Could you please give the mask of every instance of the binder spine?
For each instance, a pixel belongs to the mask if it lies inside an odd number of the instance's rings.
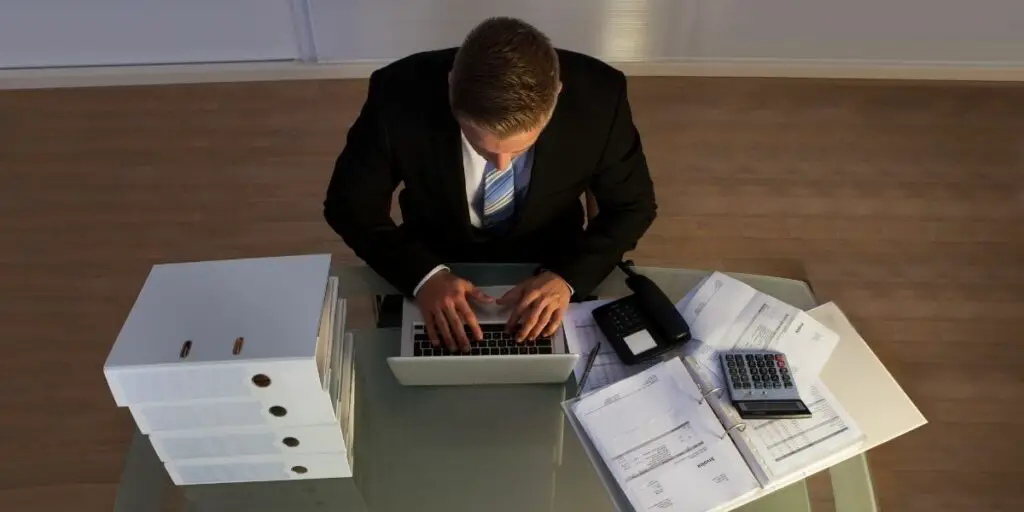
[[[702,394],[701,398],[698,401],[699,404],[704,404],[709,396],[715,393],[719,393],[722,391],[722,387],[715,387],[709,390],[705,391],[704,390],[702,385],[698,383],[698,388],[701,390]]]
[[[719,387],[714,387],[705,391],[708,386],[706,383],[711,381],[707,374],[713,372],[709,369],[701,372],[703,365],[691,356],[686,356],[683,363],[688,369],[702,394],[701,402],[707,401],[725,428],[725,430],[720,438],[732,437],[734,443],[744,456],[762,486],[768,483],[768,475],[764,472],[768,462],[757,452],[743,435],[748,423],[743,422],[735,411],[722,396],[723,389]]]

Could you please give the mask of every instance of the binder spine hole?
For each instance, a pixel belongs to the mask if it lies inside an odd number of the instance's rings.
[[[252,377],[252,381],[255,386],[262,388],[268,387],[271,383],[271,379],[267,375],[263,374],[257,374]]]
[[[192,340],[185,340],[182,345],[178,356],[182,359],[186,358],[189,354],[191,349],[192,344]]]
[[[276,405],[269,408],[270,414],[276,417],[282,417],[287,414],[287,410],[281,406]]]
[[[234,342],[232,352],[233,355],[238,355],[241,353],[244,343],[244,337],[237,337]]]
[[[289,447],[295,447],[299,445],[299,440],[293,437],[287,437],[282,440],[283,444]]]
[[[306,467],[302,466],[293,466],[291,469],[294,473],[299,474],[303,474],[307,473],[308,469]]]

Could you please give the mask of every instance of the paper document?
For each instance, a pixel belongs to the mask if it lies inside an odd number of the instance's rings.
[[[714,413],[701,397],[696,385],[678,358],[673,358],[636,375],[582,397],[571,409],[623,492],[637,511],[672,510],[702,512],[723,506],[758,489],[757,481]]]
[[[809,392],[801,397],[812,413],[812,418],[780,420],[746,420],[747,427],[743,434],[749,441],[749,447],[759,459],[769,481],[779,478],[809,466],[860,442],[864,438],[862,433],[836,399],[823,384],[818,381],[810,385]]]
[[[822,381],[816,379],[807,385],[807,391],[801,391],[801,398],[812,412],[812,418],[781,420],[743,420],[730,400],[727,392],[713,393],[708,396],[708,403],[726,426],[745,424],[743,430],[732,430],[733,438],[761,485],[767,488],[784,478],[789,484],[795,480],[787,478],[797,471],[809,474],[834,464],[832,457],[843,452],[848,448],[859,445],[865,436]],[[685,364],[700,388],[712,389],[708,381],[714,377],[706,368],[695,366],[694,358],[687,358]]]
[[[792,373],[801,392],[806,392],[818,376],[838,342],[838,335],[800,309],[758,291],[743,282],[716,271],[676,305],[691,329],[691,334],[698,343],[688,343],[687,352],[697,363],[713,373],[715,387],[723,386],[724,378],[717,353],[722,350],[739,349],[763,349],[783,352],[789,361]]]
[[[591,353],[600,342],[600,350],[591,369],[590,374],[581,393],[585,393],[601,388],[647,369],[655,363],[628,366],[621,362],[614,349],[600,330],[592,315],[593,310],[611,301],[597,300],[570,304],[563,325],[566,343],[570,353],[579,354],[580,358],[574,369],[577,382],[581,380]]]

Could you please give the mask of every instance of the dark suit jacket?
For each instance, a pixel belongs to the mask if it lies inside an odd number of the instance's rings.
[[[456,49],[416,53],[372,73],[367,100],[349,132],[346,145],[337,160],[324,205],[325,219],[362,260],[405,294],[410,294],[423,276],[439,264],[458,262],[534,262],[557,273],[573,287],[578,297],[586,296],[612,269],[626,251],[631,250],[655,218],[656,207],[653,189],[638,133],[632,122],[624,74],[589,56],[558,50],[563,87],[552,119],[536,143],[531,178],[525,200],[517,204],[513,227],[499,236],[487,236],[470,225],[462,160],[460,129],[449,107],[447,78]],[[589,187],[599,204],[597,217],[583,230],[584,215],[579,196]],[[400,183],[405,183],[399,198],[404,223],[397,227],[389,215],[393,192]]]

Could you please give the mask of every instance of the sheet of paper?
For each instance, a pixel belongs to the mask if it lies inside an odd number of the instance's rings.
[[[811,473],[830,466],[832,457],[841,453],[863,441],[864,434],[823,382],[816,380],[811,382],[806,393],[802,392],[801,397],[812,413],[812,418],[791,420],[743,420],[730,401],[727,392],[710,394],[707,401],[723,423],[728,426],[745,424],[744,429],[731,431],[735,442],[763,487],[768,488],[781,479],[794,480],[786,478],[796,472]],[[708,380],[712,375],[705,368],[696,366],[693,358],[687,358],[685,364],[699,386],[709,389]]]
[[[786,354],[795,380],[801,392],[805,392],[816,379],[838,342],[838,335],[799,309],[766,294],[758,292],[735,278],[716,272],[704,281],[696,290],[677,304],[677,308],[691,327],[691,334],[698,343],[688,343],[687,353],[714,375],[713,386],[722,386],[724,382],[721,366],[717,356],[718,351],[734,349],[761,349],[776,350]]]
[[[581,393],[585,393],[601,388],[647,369],[652,364],[641,364],[630,366],[624,365],[593,319],[592,310],[610,301],[598,300],[570,304],[563,325],[566,342],[570,353],[580,354],[574,373],[578,383],[582,378],[591,352],[600,344],[600,349]]]
[[[862,441],[865,436],[823,383],[816,381],[810,385],[809,392],[801,396],[812,413],[812,418],[783,420],[745,420],[747,427],[742,434],[748,441],[748,447],[760,461],[760,465],[770,481],[803,469]]]
[[[675,358],[583,397],[573,407],[573,412],[633,507],[638,511],[671,510],[700,512],[727,507],[729,503],[758,489],[757,481],[710,407],[700,401],[700,393],[679,359]]]

